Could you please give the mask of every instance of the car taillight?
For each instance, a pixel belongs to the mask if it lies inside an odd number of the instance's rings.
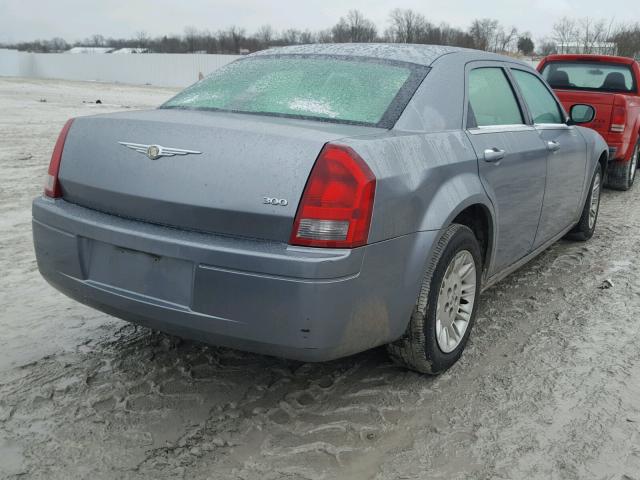
[[[55,144],[50,163],[44,191],[45,195],[52,198],[58,198],[62,196],[62,193],[58,179],[59,172],[63,150],[67,135],[74,119],[68,119],[62,129]]]
[[[626,109],[621,106],[614,106],[612,112],[610,127],[611,132],[621,133],[625,131],[626,117]]]
[[[376,183],[376,178],[362,158],[352,149],[346,146],[327,144],[322,150],[312,170],[304,191],[293,226],[290,241],[291,245],[342,248],[354,248],[367,243],[373,207]]]

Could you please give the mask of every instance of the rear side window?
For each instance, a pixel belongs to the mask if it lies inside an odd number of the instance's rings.
[[[521,70],[513,69],[512,72],[524,99],[532,116],[534,123],[541,124],[558,124],[563,123],[561,112],[557,103],[552,95],[539,78],[532,74]]]
[[[315,55],[277,55],[247,58],[230,64],[215,72],[210,76],[188,88],[164,104],[161,108],[180,108],[204,110],[213,110],[307,118],[387,127],[392,127],[426,74],[428,68],[417,65],[399,62],[347,57],[335,57]]]
[[[635,92],[636,84],[630,65],[618,64],[610,64],[602,62],[568,62],[554,61],[545,64],[541,74],[552,88],[616,92]]]
[[[473,69],[469,75],[469,99],[470,109],[475,117],[475,122],[478,127],[486,126],[524,124],[523,118],[514,93],[503,69],[495,67]]]

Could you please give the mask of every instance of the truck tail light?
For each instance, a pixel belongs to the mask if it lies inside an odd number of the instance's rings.
[[[63,150],[67,135],[74,119],[68,119],[61,131],[55,144],[50,163],[44,191],[45,195],[52,198],[58,198],[62,196],[62,192],[60,186],[58,178],[62,155]]]
[[[623,133],[625,129],[626,121],[626,109],[624,105],[624,99],[619,99],[617,95],[614,99],[614,105],[612,110],[610,126],[610,131],[616,133]]]
[[[626,120],[626,111],[624,107],[614,106],[612,113],[610,129],[613,132],[620,133],[624,132]]]
[[[376,178],[365,162],[353,149],[343,145],[326,144],[322,150],[312,170],[304,190],[293,226],[290,242],[291,245],[337,248],[353,248],[367,244],[373,207],[376,184]]]

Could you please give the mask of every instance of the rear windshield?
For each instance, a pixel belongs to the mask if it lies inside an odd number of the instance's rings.
[[[408,63],[361,58],[293,55],[273,56],[269,55],[249,58],[231,63],[201,81],[186,89],[164,104],[161,108],[180,108],[202,110],[213,110],[317,119],[329,121],[362,124],[391,128],[402,112],[426,74],[428,68]]]
[[[604,63],[600,62],[564,62],[554,61],[546,64],[543,69],[542,74],[552,88],[588,90],[614,92],[634,92],[636,88],[635,80],[630,65]]]

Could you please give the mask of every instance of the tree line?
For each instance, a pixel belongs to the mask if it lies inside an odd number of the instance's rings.
[[[616,23],[612,20],[594,19],[587,17],[579,19],[573,19],[566,16],[553,23],[552,35],[541,42],[539,53],[546,55],[552,53],[566,53],[567,49],[576,46],[580,48],[583,53],[597,53],[640,58],[640,23]]]
[[[62,38],[24,42],[3,46],[24,51],[41,52],[62,52],[73,46],[121,48],[137,48],[156,53],[206,53],[239,54],[261,50],[269,47],[310,43],[349,42],[381,42],[449,45],[510,54],[521,53],[526,55],[539,54],[561,53],[570,45],[578,45],[586,53],[608,53],[629,56],[640,56],[640,23],[624,24],[586,18],[576,19],[565,17],[554,22],[551,36],[539,40],[536,46],[530,32],[521,32],[514,26],[504,26],[496,19],[487,18],[474,20],[468,28],[463,29],[444,23],[435,24],[415,10],[396,8],[389,13],[387,29],[381,31],[360,11],[352,10],[329,29],[318,31],[291,29],[276,31],[268,24],[249,34],[245,29],[235,26],[215,32],[186,27],[182,35],[167,35],[152,37],[142,31],[127,39],[106,38],[97,34],[87,39],[70,44]]]

